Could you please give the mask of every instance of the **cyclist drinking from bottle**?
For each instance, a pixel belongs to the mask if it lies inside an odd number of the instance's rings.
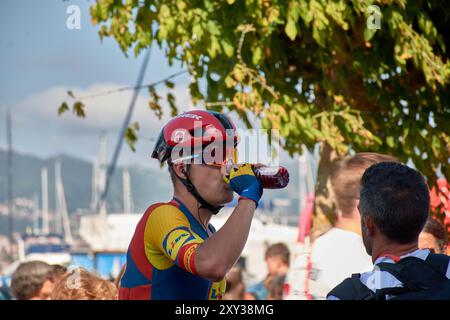
[[[173,199],[166,203],[157,203],[150,206],[146,211],[138,224],[128,249],[126,268],[120,284],[119,299],[221,299],[225,291],[225,275],[237,261],[245,245],[254,213],[262,194],[262,188],[249,163],[234,167],[226,177],[223,162],[230,159],[236,160],[236,148],[239,140],[235,126],[227,116],[217,112],[196,110],[184,113],[172,119],[163,128],[151,156],[162,163],[167,162],[173,185]],[[227,203],[232,201],[234,191],[240,196],[238,204],[222,228],[216,232],[209,220]]]

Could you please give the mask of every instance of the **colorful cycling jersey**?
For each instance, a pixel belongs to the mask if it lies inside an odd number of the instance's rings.
[[[173,300],[183,299],[192,300],[221,299],[225,291],[225,280],[218,282],[212,282],[197,275],[195,263],[196,247],[208,238],[208,233],[193,216],[180,200],[175,198],[168,203],[161,203],[155,204],[148,208],[138,224],[128,249],[126,269],[121,281],[119,293],[119,299],[128,300],[134,299]],[[209,228],[212,233],[216,231],[210,223]]]

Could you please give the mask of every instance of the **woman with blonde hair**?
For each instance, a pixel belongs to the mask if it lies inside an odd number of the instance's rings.
[[[111,282],[103,279],[93,274],[82,268],[78,268],[73,270],[62,278],[54,288],[51,296],[52,300],[118,300],[118,291],[116,286]]]

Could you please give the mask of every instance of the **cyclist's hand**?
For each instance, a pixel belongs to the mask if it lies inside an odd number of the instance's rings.
[[[247,163],[232,168],[230,172],[229,177],[224,180],[228,183],[230,188],[242,197],[247,198],[253,200],[258,207],[258,203],[262,195],[263,190],[261,184],[257,178],[254,173],[251,165]]]

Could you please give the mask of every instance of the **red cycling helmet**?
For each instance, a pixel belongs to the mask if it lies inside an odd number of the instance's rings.
[[[196,110],[186,112],[170,120],[162,129],[152,153],[152,158],[158,159],[162,163],[167,160],[171,171],[172,169],[172,164],[176,161],[191,159],[201,157],[201,163],[212,165],[221,165],[226,159],[232,157],[236,163],[236,147],[239,141],[235,125],[227,116],[219,112]],[[207,202],[199,193],[189,177],[189,165],[185,170],[185,178],[177,176],[187,189],[197,200],[202,208],[210,210],[213,214],[217,214],[223,206],[215,206]],[[205,154],[211,153],[212,157],[206,160]],[[222,150],[221,154],[212,154],[218,150]],[[180,153],[172,151],[181,151]],[[219,145],[222,149],[217,148]],[[187,149],[187,153],[183,152]]]
[[[188,156],[182,157],[182,160],[190,159],[200,156],[193,150],[197,147],[202,151],[213,142],[226,143],[227,146],[231,146],[232,151],[234,152],[239,140],[235,125],[227,116],[221,113],[213,111],[196,110],[183,113],[172,119],[164,126],[159,136],[152,153],[152,158],[158,159],[162,163],[167,160],[172,161],[177,160],[171,158],[171,154],[174,148],[186,148],[191,150]],[[224,155],[217,157],[215,163],[219,164],[230,157],[230,150],[224,150]]]

